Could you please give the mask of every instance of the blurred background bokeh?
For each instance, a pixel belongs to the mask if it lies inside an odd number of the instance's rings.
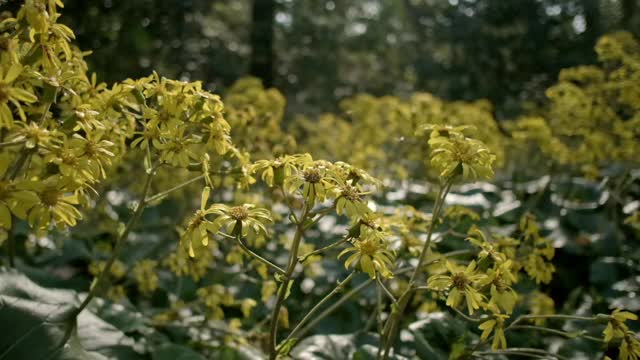
[[[504,118],[515,116],[528,106],[535,106],[547,87],[554,82],[560,69],[595,62],[594,43],[602,34],[616,30],[627,30],[637,35],[640,28],[637,0],[275,0],[68,0],[61,20],[75,30],[80,48],[94,51],[88,60],[101,81],[113,82],[124,78],[145,76],[154,68],[164,76],[188,80],[200,80],[211,90],[222,92],[237,79],[248,74],[261,78],[265,84],[279,88],[288,100],[287,113],[312,115],[335,109],[340,99],[359,93],[402,96],[417,91],[427,91],[448,100],[488,99],[495,105],[495,117]]]

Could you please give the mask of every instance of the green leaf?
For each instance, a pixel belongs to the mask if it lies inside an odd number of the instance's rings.
[[[72,305],[63,304],[48,304],[6,295],[0,295],[0,324],[11,324],[11,331],[3,331],[0,337],[0,359],[45,359],[49,358],[78,359],[100,359],[100,355],[90,356],[78,345],[75,322],[72,316],[75,309]]]
[[[74,315],[79,299],[74,291],[59,289],[50,289],[39,286],[22,273],[0,269],[0,324],[11,324],[12,330],[0,332],[0,359],[105,359],[105,357],[121,359],[139,359],[143,358],[134,349],[135,342],[121,331],[87,310],[83,311],[76,321]]]
[[[451,317],[448,313],[442,312],[429,313],[425,318],[410,324],[408,327],[414,337],[413,344],[408,344],[410,348],[415,350],[415,354],[420,358],[437,359],[447,360],[455,343],[466,330],[464,323]]]

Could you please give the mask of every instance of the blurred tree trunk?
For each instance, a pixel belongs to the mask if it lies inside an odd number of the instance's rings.
[[[416,37],[416,52],[421,48],[417,45],[426,42],[423,26],[420,21],[420,18],[422,14],[421,10],[409,0],[404,0],[403,2],[406,16],[413,26],[413,32]],[[414,69],[416,73],[416,85],[418,89],[422,89],[426,87],[426,82],[429,77],[428,70],[428,66],[425,62],[425,58],[421,56],[418,56],[414,65]]]
[[[638,0],[622,0],[622,10],[621,27],[626,30],[630,30],[632,20],[634,16],[638,3],[637,5]]]
[[[600,18],[600,0],[584,0],[583,5],[586,27],[585,36],[586,46],[594,46],[598,37],[601,35]]]
[[[274,58],[273,49],[275,6],[275,0],[254,0],[252,7],[252,26],[250,34],[250,38],[252,53],[250,67],[250,74],[263,80],[264,85],[268,87],[273,85]]]

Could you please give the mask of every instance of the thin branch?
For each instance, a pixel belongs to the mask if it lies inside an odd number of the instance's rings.
[[[551,333],[568,338],[578,338],[578,337],[587,339],[593,341],[601,343],[605,341],[602,339],[590,336],[581,332],[574,334],[565,331],[544,327],[528,325],[517,325],[510,328],[514,330],[517,329],[526,329]]]
[[[204,178],[204,175],[202,174],[184,182],[167,190],[161,192],[151,196],[146,199],[145,198],[145,203],[152,203],[164,197],[173,192],[183,188]]]
[[[275,264],[262,257],[251,250],[244,244],[240,238],[241,236],[239,233],[238,235],[234,237],[238,245],[248,254],[253,257],[257,260],[270,267],[279,274],[283,275],[287,272]]]
[[[474,322],[479,322],[483,321],[483,320],[479,318],[475,318],[467,315],[462,312],[454,307],[449,307],[453,310],[460,316],[469,321]]]
[[[387,288],[384,284],[380,279],[379,277],[376,277],[376,281],[387,296],[391,300],[393,304],[397,306],[397,301],[393,295]]]
[[[304,317],[296,326],[281,344],[276,350],[277,354],[282,350],[282,346],[287,343],[290,339],[294,339],[299,332],[303,325],[310,320],[321,307],[335,295],[343,290],[345,285],[349,283],[355,274],[352,272],[341,282],[328,294],[315,305]]]
[[[348,236],[336,242],[322,248],[318,249],[317,249],[299,257],[298,260],[301,263],[303,263],[311,256],[317,255],[324,252],[334,248],[348,241],[351,238]]]
[[[91,301],[97,294],[103,284],[107,280],[110,270],[127,238],[133,227],[140,217],[146,205],[145,199],[149,190],[152,178],[159,165],[158,165],[148,171],[141,197],[141,200],[137,206],[132,216],[129,220],[124,230],[120,234],[116,240],[115,246],[109,259],[105,265],[96,281],[87,296],[76,311],[75,315],[76,317],[88,306]]]

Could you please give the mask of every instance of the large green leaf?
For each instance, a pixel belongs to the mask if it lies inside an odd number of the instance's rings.
[[[19,272],[1,269],[0,274],[0,323],[12,330],[0,332],[0,360],[25,359],[102,359],[106,358],[129,359],[143,358],[133,350],[135,342],[121,331],[87,310],[81,313],[77,320],[73,316],[79,300],[74,291],[41,287]]]
[[[474,336],[468,332],[464,323],[454,318],[446,312],[435,312],[429,314],[424,318],[410,324],[407,328],[413,337],[407,337],[408,341],[405,341],[404,347],[420,358],[431,359],[448,359],[453,344],[462,336]]]

